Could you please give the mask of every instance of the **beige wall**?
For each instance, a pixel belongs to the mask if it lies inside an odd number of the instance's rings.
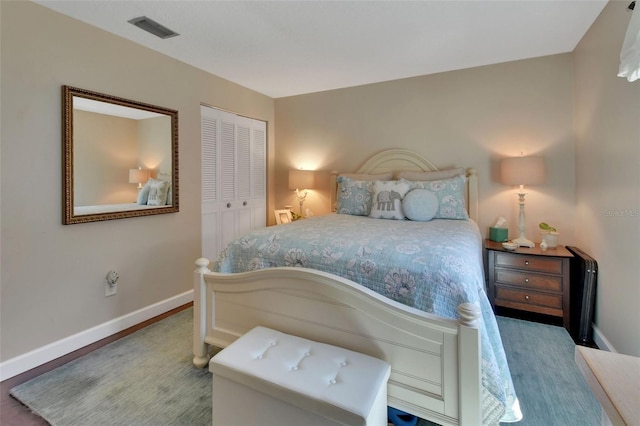
[[[73,200],[75,206],[84,206],[104,204],[130,203],[137,199],[137,186],[128,182],[128,170],[137,167],[138,151],[138,124],[137,120],[78,110],[75,109],[73,123],[73,158],[74,170]]]
[[[640,271],[638,264],[640,257],[640,80],[632,83],[617,76],[620,51],[631,15],[627,9],[628,1],[611,1],[574,51],[576,91],[575,116],[576,127],[577,241],[579,246],[597,259],[599,269],[595,324],[616,351],[640,357]]]
[[[2,340],[0,357],[3,361],[190,290],[192,286],[193,263],[200,253],[200,102],[210,104],[269,122],[269,157],[273,158],[273,100],[113,35],[56,13],[30,2],[3,2],[1,7],[1,185],[1,331]],[[61,86],[64,84],[179,110],[180,213],[66,226],[61,225]],[[111,268],[120,271],[118,294],[107,299],[104,295],[104,277]]]
[[[154,171],[157,177],[158,173],[171,175],[172,171],[171,151],[171,118],[166,116],[150,118],[138,121],[138,146],[137,165],[145,169],[150,169]]]
[[[276,135],[278,142],[276,153],[276,206],[296,205],[293,193],[287,190],[287,170],[292,167],[353,172],[372,154],[388,148],[407,148],[418,152],[441,168],[460,166],[477,168],[479,175],[480,211],[480,229],[488,237],[488,228],[501,215],[509,220],[510,236],[517,237],[518,204],[514,189],[500,184],[498,167],[501,157],[520,155],[544,155],[548,172],[545,184],[527,189],[527,234],[535,241],[541,241],[536,225],[542,221],[552,223],[561,233],[561,244],[575,243],[575,207],[572,54],[558,55],[319,93],[276,99]],[[330,209],[327,191],[313,191],[305,204],[317,213],[326,212]]]

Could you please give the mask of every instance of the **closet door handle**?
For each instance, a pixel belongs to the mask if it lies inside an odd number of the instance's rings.
[[[244,201],[243,204],[243,206],[247,206],[247,201]]]
[[[229,208],[231,207],[231,203],[227,203],[226,207]]]

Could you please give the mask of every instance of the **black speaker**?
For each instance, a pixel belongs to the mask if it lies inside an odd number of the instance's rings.
[[[593,346],[593,329],[592,325],[595,307],[595,299],[597,283],[597,262],[589,255],[577,247],[571,246],[566,247],[574,256],[570,262],[571,298],[570,302],[571,322],[571,326],[569,331],[574,341],[578,344],[586,346]]]

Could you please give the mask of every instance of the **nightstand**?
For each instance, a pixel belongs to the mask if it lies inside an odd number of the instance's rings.
[[[570,330],[570,260],[573,256],[563,245],[553,249],[542,250],[538,247],[530,248],[520,247],[513,251],[508,251],[502,247],[502,243],[485,240],[485,248],[487,252],[487,262],[488,294],[492,307],[504,307],[528,312],[553,316],[562,318],[564,327]]]

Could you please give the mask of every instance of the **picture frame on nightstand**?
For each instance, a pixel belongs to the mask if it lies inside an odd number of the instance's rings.
[[[276,218],[276,222],[278,225],[283,224],[288,224],[292,222],[292,213],[290,210],[286,209],[281,209],[283,210],[274,210],[275,218]]]

